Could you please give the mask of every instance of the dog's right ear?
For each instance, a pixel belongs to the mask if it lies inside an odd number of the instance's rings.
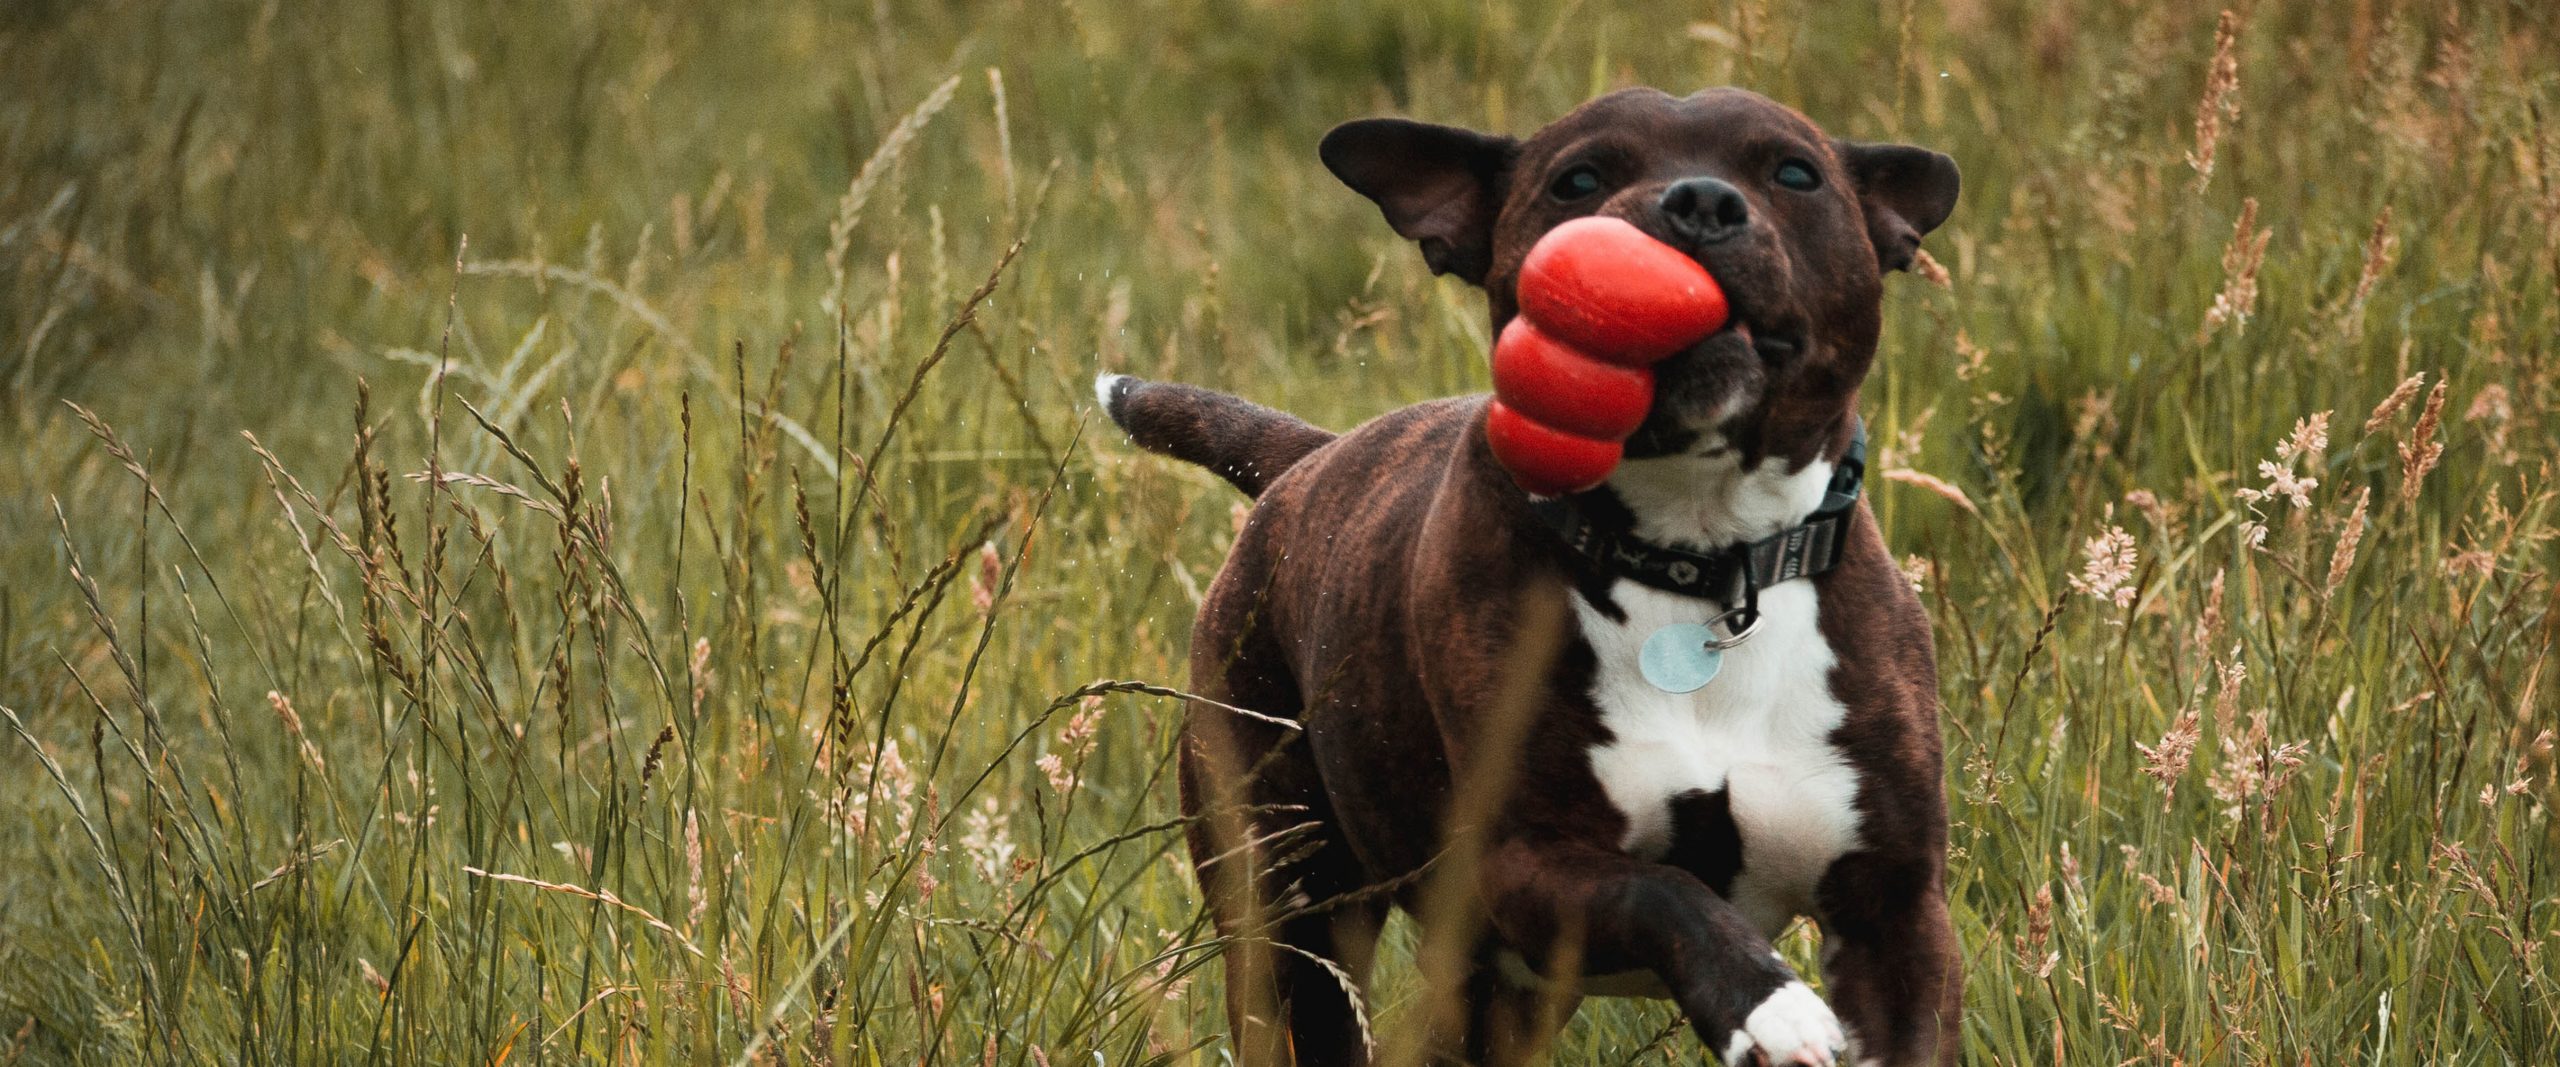
[[[1521,144],[1513,138],[1399,119],[1367,119],[1346,123],[1327,133],[1318,150],[1323,163],[1349,187],[1376,202],[1394,231],[1418,244],[1431,270],[1481,285],[1490,266],[1493,230]]]

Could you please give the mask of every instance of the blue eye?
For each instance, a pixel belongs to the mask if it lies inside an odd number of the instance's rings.
[[[1548,190],[1550,196],[1559,201],[1570,202],[1593,195],[1600,191],[1603,183],[1595,167],[1585,164],[1573,167],[1561,173],[1552,181]]]
[[[1819,174],[1811,164],[1799,159],[1790,159],[1780,163],[1773,176],[1773,180],[1782,187],[1800,192],[1811,191],[1820,187],[1822,183]]]

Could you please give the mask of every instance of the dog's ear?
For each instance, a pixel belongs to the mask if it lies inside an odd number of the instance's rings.
[[[1318,150],[1323,163],[1346,185],[1377,203],[1389,224],[1400,235],[1417,242],[1434,274],[1453,274],[1480,286],[1491,263],[1493,227],[1504,200],[1510,170],[1521,146],[1513,138],[1398,119],[1368,119],[1346,123],[1327,133]]]
[[[1835,150],[1854,181],[1881,271],[1908,269],[1923,237],[1952,213],[1960,188],[1959,170],[1950,156],[1908,145],[1835,141]]]

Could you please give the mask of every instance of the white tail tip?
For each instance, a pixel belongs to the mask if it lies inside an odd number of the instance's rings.
[[[1105,410],[1109,411],[1114,393],[1119,383],[1128,376],[1118,374],[1104,373],[1096,376],[1094,380],[1095,395]]]

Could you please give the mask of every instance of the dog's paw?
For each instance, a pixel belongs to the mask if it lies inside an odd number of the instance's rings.
[[[1756,1005],[1727,1044],[1723,1058],[1727,1067],[1830,1067],[1844,1056],[1848,1040],[1834,1012],[1802,981],[1790,981]]]

